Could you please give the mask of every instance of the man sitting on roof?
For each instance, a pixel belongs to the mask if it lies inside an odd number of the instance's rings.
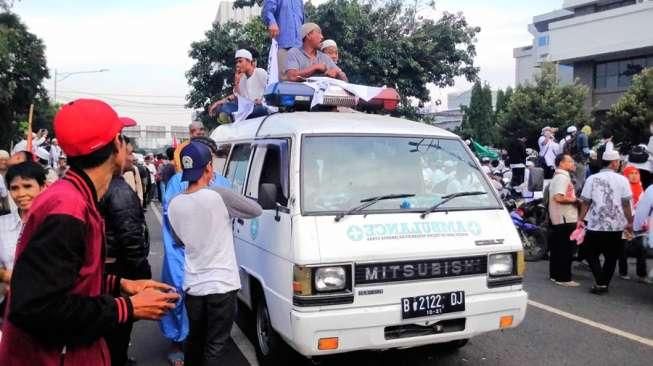
[[[335,65],[332,59],[320,50],[321,43],[323,39],[322,33],[320,27],[314,23],[305,23],[301,29],[301,33],[303,44],[301,48],[292,48],[288,53],[286,65],[284,73],[288,81],[303,81],[307,78],[314,76],[325,76],[342,80],[347,81],[347,77],[343,71]]]
[[[335,64],[337,64],[339,60],[339,53],[337,44],[334,40],[330,39],[327,39],[321,43],[320,50],[330,57]]]
[[[246,118],[253,118],[262,116],[267,114],[267,108],[262,105],[263,97],[267,82],[268,74],[264,69],[257,68],[251,52],[244,49],[240,49],[235,53],[236,69],[235,93],[213,103],[209,108],[209,113],[211,116],[219,114],[221,122],[230,122],[234,119],[232,114],[238,112],[238,100],[237,95],[249,101],[254,103],[253,111]]]

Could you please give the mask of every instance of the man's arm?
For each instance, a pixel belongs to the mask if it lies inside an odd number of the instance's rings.
[[[217,192],[221,197],[226,206],[230,216],[238,218],[249,219],[260,216],[262,213],[262,208],[257,202],[234,192],[228,189],[224,188],[213,187],[211,189]]]
[[[577,202],[577,199],[575,198],[569,198],[565,196],[567,195],[561,194],[555,194],[553,197],[554,201],[561,204],[573,204]]]
[[[109,295],[91,296],[74,295],[70,293],[85,259],[85,223],[69,215],[53,215],[46,218],[16,261],[11,281],[11,302],[9,318],[14,325],[47,343],[58,345],[62,344],[71,345],[92,343],[119,324],[133,320],[133,308],[131,300],[126,297],[115,298]]]
[[[280,0],[265,0],[261,12],[261,16],[264,23],[268,28],[270,38],[276,38],[279,33],[279,28],[275,16],[275,14],[278,8]]]
[[[287,67],[286,76],[289,81],[303,81],[308,78],[318,73],[323,73],[327,71],[326,64],[315,64],[303,69],[298,69],[298,67],[293,68],[289,66]]]
[[[136,269],[141,263],[147,259],[148,251],[148,246],[146,242],[145,227],[140,204],[138,197],[131,189],[127,190],[127,185],[117,189],[113,189],[107,197],[107,222],[111,227],[116,242],[114,245],[121,247],[118,251],[121,257],[120,261],[124,260],[131,270]]]
[[[645,230],[646,225],[647,226],[650,214],[653,210],[653,187],[645,191],[636,207],[634,218],[634,230],[639,231]]]

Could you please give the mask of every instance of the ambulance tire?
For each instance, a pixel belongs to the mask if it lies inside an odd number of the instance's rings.
[[[280,365],[284,364],[284,360],[287,359],[288,347],[275,330],[273,329],[263,291],[259,287],[255,302],[255,346],[257,359],[260,365],[265,366]]]

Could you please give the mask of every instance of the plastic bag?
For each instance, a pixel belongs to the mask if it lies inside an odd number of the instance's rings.
[[[575,241],[577,245],[581,245],[583,243],[585,236],[585,228],[581,227],[577,227],[571,234],[570,236],[570,240]]]

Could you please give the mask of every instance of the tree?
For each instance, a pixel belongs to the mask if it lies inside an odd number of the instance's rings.
[[[456,77],[462,76],[471,81],[476,80],[478,69],[473,64],[476,35],[481,29],[469,26],[462,14],[445,14],[437,21],[417,18],[415,6],[405,6],[402,1],[394,0],[384,2],[347,0],[331,0],[315,8],[310,2],[305,5],[306,19],[320,25],[326,38],[334,39],[339,45],[341,58],[340,66],[347,74],[352,83],[371,85],[385,85],[397,88],[401,96],[404,115],[414,110],[414,104],[422,105],[429,100],[429,85],[444,87],[453,85]],[[233,75],[233,53],[239,45],[246,45],[260,53],[259,67],[264,67],[269,48],[265,27],[257,17],[244,26],[234,23],[223,25],[215,24],[203,40],[192,44],[190,55],[197,63],[186,74],[192,89],[188,97],[188,107],[204,110],[200,115],[208,123],[206,111],[211,101],[231,91]],[[418,113],[409,113],[416,119]]]
[[[501,136],[504,140],[503,144],[507,144],[512,138],[527,137],[529,146],[535,147],[542,128],[548,126],[566,128],[571,124],[580,125],[587,124],[590,118],[584,107],[584,101],[589,91],[586,86],[577,83],[561,86],[558,81],[554,64],[542,64],[541,72],[533,84],[520,85],[515,90],[499,120]]]
[[[481,144],[486,145],[493,145],[496,139],[494,115],[492,103],[492,92],[490,87],[486,82],[483,86],[478,80],[472,88],[471,97],[469,106],[462,106],[462,110],[464,114],[462,125],[462,133],[472,138]]]
[[[650,135],[649,126],[653,121],[653,68],[644,69],[644,70],[633,78],[633,83],[629,89],[610,110],[607,115],[606,123],[603,127],[610,130],[614,135],[614,140],[621,143],[626,148],[639,143],[646,143]]]
[[[42,84],[43,79],[49,77],[44,51],[45,47],[41,39],[28,31],[26,26],[22,23],[17,15],[4,11],[0,16],[0,148],[7,149],[13,139],[17,138],[18,132],[18,121],[26,118],[31,103],[35,103],[36,109],[36,118],[41,118],[40,106],[49,105],[47,93]]]

